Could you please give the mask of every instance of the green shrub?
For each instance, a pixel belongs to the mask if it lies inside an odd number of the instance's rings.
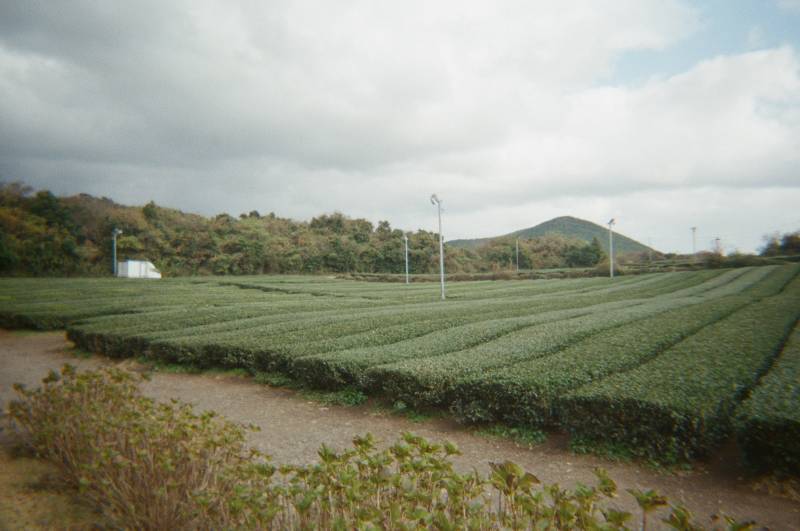
[[[14,386],[20,398],[10,404],[10,416],[39,454],[58,465],[66,478],[103,511],[112,527],[146,529],[233,529],[244,528],[311,529],[625,529],[632,515],[613,509],[607,502],[616,495],[617,487],[602,469],[596,470],[597,485],[565,490],[556,485],[541,485],[538,479],[512,462],[493,463],[487,478],[475,472],[460,474],[453,469],[451,457],[460,453],[456,445],[432,443],[409,432],[388,448],[380,450],[371,435],[353,438],[353,449],[337,452],[323,444],[317,462],[308,466],[272,466],[263,454],[245,448],[243,427],[216,418],[212,412],[196,416],[188,406],[175,401],[163,404],[141,397],[135,376],[113,368],[79,373],[67,365],[59,374],[51,373],[36,391]],[[654,491],[629,491],[641,506],[643,528],[652,509],[667,502]],[[664,522],[676,529],[700,529],[685,509],[676,506]],[[730,529],[748,529],[732,521]]]
[[[68,325],[68,335],[80,349],[116,357],[140,356],[161,366],[245,371],[268,383],[326,389],[317,396],[339,403],[359,403],[372,393],[413,408],[446,407],[468,421],[496,422],[533,427],[566,422],[578,432],[578,424],[598,421],[592,413],[577,417],[572,394],[582,386],[607,383],[618,397],[637,395],[629,402],[618,399],[609,413],[617,420],[602,423],[604,429],[622,423],[620,429],[632,433],[660,417],[677,441],[672,449],[709,446],[729,431],[732,411],[755,382],[751,377],[726,373],[735,366],[759,376],[774,357],[775,323],[786,321],[793,308],[774,318],[773,310],[751,312],[739,326],[724,327],[718,322],[736,308],[781,293],[800,270],[798,264],[628,276],[619,279],[595,278],[564,280],[457,283],[448,288],[448,301],[440,302],[436,284],[390,285],[316,277],[252,277],[234,280],[202,279],[168,279],[154,284],[114,279],[0,279],[1,321],[11,326],[43,327]],[[674,417],[689,425],[699,417],[684,413],[679,398],[662,403],[638,400],[638,383],[673,375],[671,364],[658,365],[688,345],[692,350],[681,355],[687,365],[704,352],[738,391],[728,394],[724,384],[715,399],[722,409],[703,419],[723,428],[715,435],[706,427],[674,428]],[[716,377],[709,379],[709,389],[716,389]],[[754,344],[742,349],[741,339]],[[643,437],[630,437],[634,445]],[[709,368],[700,364],[698,374]]]
[[[175,403],[159,404],[141,396],[137,387],[137,377],[130,373],[112,369],[77,373],[68,365],[59,374],[51,373],[43,382],[42,388],[29,391],[18,385],[14,387],[21,399],[11,402],[9,409],[11,419],[27,435],[27,439],[38,454],[59,466],[64,478],[104,511],[107,520],[121,528],[159,529],[177,529],[197,527],[226,527],[232,521],[227,500],[235,500],[243,480],[251,475],[255,456],[244,445],[245,428],[219,419],[212,413],[194,415],[188,405]]]
[[[614,440],[647,450],[654,458],[691,458],[707,454],[731,433],[731,417],[737,405],[768,370],[800,315],[800,279],[796,279],[781,293],[752,304],[703,329],[633,370],[612,375],[571,392],[559,400],[560,420],[573,434],[596,440]]]
[[[774,365],[740,408],[735,419],[736,435],[747,462],[755,468],[762,470],[774,470],[779,472],[800,475],[800,397],[800,329],[797,325]]]

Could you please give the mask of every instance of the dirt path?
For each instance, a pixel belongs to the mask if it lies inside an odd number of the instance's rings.
[[[770,529],[800,530],[800,503],[755,491],[734,459],[722,457],[702,469],[678,473],[662,472],[631,463],[617,463],[591,456],[576,455],[566,450],[564,437],[552,436],[548,442],[530,449],[502,439],[490,439],[476,435],[450,421],[439,419],[418,423],[365,406],[352,408],[326,406],[304,399],[293,391],[262,386],[247,379],[224,376],[157,373],[142,388],[147,395],[160,399],[176,398],[194,404],[199,410],[212,409],[232,420],[258,425],[262,430],[250,436],[253,445],[273,456],[276,462],[306,463],[315,459],[317,450],[322,443],[341,448],[347,447],[355,435],[370,432],[382,441],[392,442],[404,431],[411,431],[434,440],[450,440],[459,445],[464,454],[455,461],[458,468],[469,471],[473,466],[486,473],[489,463],[510,459],[537,475],[544,482],[573,486],[576,482],[593,483],[592,470],[599,465],[606,468],[618,484],[621,493],[616,505],[638,514],[634,501],[623,489],[630,488],[652,488],[668,496],[673,503],[683,503],[706,525],[708,516],[721,510],[740,519],[753,519]],[[81,368],[94,367],[112,362],[98,356],[83,360],[72,355],[62,333],[21,333],[0,330],[0,402],[4,405],[14,396],[11,386],[15,381],[35,386],[48,371],[68,362]]]

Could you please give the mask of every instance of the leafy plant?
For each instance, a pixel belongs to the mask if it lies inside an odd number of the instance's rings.
[[[645,531],[647,527],[647,515],[660,507],[668,505],[667,499],[663,496],[652,490],[643,491],[636,489],[626,489],[632,495],[633,495],[642,511],[642,531]]]
[[[48,374],[39,390],[14,386],[19,398],[10,404],[10,416],[39,455],[57,464],[65,478],[104,511],[111,525],[122,528],[160,529],[219,528],[343,529],[358,528],[413,529],[625,529],[630,515],[603,505],[617,494],[617,487],[604,470],[596,469],[597,484],[568,490],[556,485],[541,485],[538,478],[512,462],[493,463],[488,478],[474,471],[463,475],[455,471],[450,458],[461,453],[453,443],[434,443],[408,432],[388,448],[380,449],[372,435],[354,437],[353,448],[339,452],[323,444],[315,464],[273,466],[266,455],[247,449],[243,439],[247,428],[219,419],[210,411],[196,416],[187,405],[177,402],[157,403],[142,397],[137,390],[137,376],[112,368],[79,373],[67,365],[59,373]],[[631,491],[646,515],[667,501],[652,491]],[[666,521],[679,529],[696,529],[686,510],[677,509]],[[746,525],[727,519],[729,529],[747,529]]]

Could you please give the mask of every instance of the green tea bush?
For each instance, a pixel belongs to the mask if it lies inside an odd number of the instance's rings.
[[[458,385],[455,393],[456,399],[450,409],[462,419],[478,421],[502,421],[514,424],[541,426],[558,424],[558,400],[567,392],[609,375],[635,368],[705,327],[725,317],[750,302],[747,297],[724,297],[724,298],[669,311],[619,327],[603,331],[552,355],[518,363],[492,370],[465,380]]]
[[[16,327],[64,326],[78,348],[115,357],[140,357],[160,365],[236,369],[258,375],[259,381],[286,382],[334,392],[344,390],[360,400],[372,393],[413,408],[446,407],[466,421],[503,422],[534,429],[549,424],[566,424],[585,440],[590,438],[579,424],[598,422],[591,408],[609,405],[609,396],[576,399],[580,390],[604,389],[615,401],[598,433],[615,426],[630,434],[641,428],[650,435],[661,418],[668,428],[670,448],[711,448],[730,430],[731,414],[775,358],[775,346],[797,303],[788,301],[784,310],[753,310],[738,324],[720,324],[731,312],[775,295],[784,298],[800,268],[799,264],[626,276],[622,278],[458,283],[448,289],[448,300],[439,302],[436,284],[384,285],[320,277],[258,276],[223,281],[218,279],[165,279],[157,283],[104,279],[0,279],[0,323]],[[657,387],[667,377],[702,398],[704,386],[718,394],[705,401],[721,406],[711,413],[685,414],[683,397],[639,400],[641,394]],[[629,437],[631,444],[648,446],[649,435]],[[674,357],[688,368],[676,375]],[[581,414],[574,406],[580,401],[587,407]],[[691,384],[694,373],[707,376]]]
[[[763,470],[773,470],[800,476],[800,329],[797,325],[774,365],[740,408],[735,419],[736,435],[747,462],[755,468]]]
[[[620,441],[645,450],[654,457],[664,459],[691,458],[707,454],[731,433],[731,417],[738,404],[769,369],[800,315],[800,279],[794,279],[781,293],[749,305],[706,327],[647,362],[630,371],[617,373],[568,393],[559,400],[560,421],[574,434],[591,439]]]

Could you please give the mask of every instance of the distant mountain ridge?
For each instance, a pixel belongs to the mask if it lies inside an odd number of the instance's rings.
[[[608,228],[591,222],[570,216],[561,216],[529,228],[519,230],[505,235],[487,238],[469,239],[459,239],[448,241],[449,246],[467,249],[474,249],[495,239],[502,238],[515,238],[528,239],[543,236],[549,234],[558,234],[566,237],[570,237],[589,242],[596,236],[605,252],[608,251]],[[648,246],[614,231],[614,244],[615,252],[623,253],[638,252],[646,252],[651,250]]]

